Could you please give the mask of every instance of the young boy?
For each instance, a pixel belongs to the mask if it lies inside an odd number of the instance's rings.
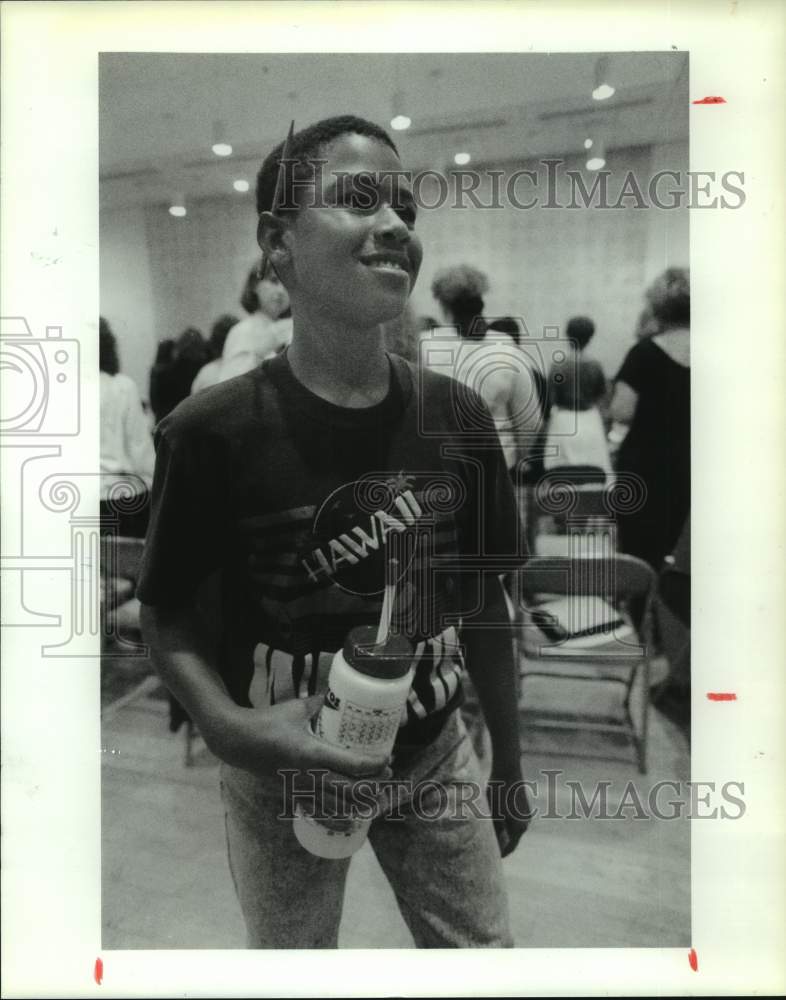
[[[457,406],[452,379],[420,370],[384,350],[380,325],[403,312],[423,257],[415,229],[416,206],[395,148],[385,131],[359,118],[328,118],[290,137],[283,168],[281,146],[268,156],[257,178],[258,242],[290,296],[294,333],[288,350],[253,370],[186,401],[158,427],[153,510],[139,589],[145,633],[163,678],[194,719],[211,750],[220,758],[230,865],[252,948],[335,948],[349,860],[326,860],[309,855],[294,837],[281,771],[325,769],[333,776],[327,791],[352,798],[357,779],[383,775],[396,782],[395,815],[375,819],[368,836],[418,947],[512,946],[500,856],[513,850],[525,828],[511,636],[498,574],[510,569],[520,544],[512,492],[491,418],[477,396]],[[392,760],[338,749],[316,739],[307,724],[321,706],[329,662],[353,626],[378,622],[388,556],[394,550],[403,555],[400,626],[411,637],[417,667]],[[498,805],[493,824],[471,791],[482,786],[477,762],[458,713],[464,656],[490,731]],[[223,629],[217,651],[203,634],[197,605],[201,583],[220,573]]]

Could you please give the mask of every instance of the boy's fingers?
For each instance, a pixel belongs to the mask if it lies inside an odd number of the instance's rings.
[[[392,770],[386,767],[372,776],[366,777],[354,777],[345,773],[329,772],[326,776],[327,783],[338,787],[342,786],[349,789],[350,794],[354,793],[355,786],[361,785],[364,794],[369,790],[374,794],[379,795],[383,793],[382,785],[392,777]]]
[[[388,770],[389,754],[385,751],[372,751],[359,748],[350,750],[335,746],[319,738],[311,729],[307,727],[303,758],[304,767],[325,767],[340,774],[346,775],[352,778],[371,777],[379,777],[381,772]],[[304,714],[310,719],[316,712],[311,711],[311,706],[315,701],[317,710],[321,705],[323,700],[319,695],[302,701]]]
[[[387,753],[373,753],[366,751],[347,750],[328,744],[315,737],[316,747],[312,747],[313,755],[313,766],[322,766],[345,776],[349,779],[370,778],[379,778],[387,769],[388,757]]]
[[[334,746],[316,736],[310,726],[306,725],[302,749],[304,769],[317,767],[326,768],[351,778],[372,777],[379,777],[381,772],[387,768],[390,756],[388,752],[375,752],[359,748],[350,750]],[[317,716],[324,703],[324,695],[316,694],[304,699],[295,699],[281,704],[280,709],[289,715],[290,721],[299,726]]]

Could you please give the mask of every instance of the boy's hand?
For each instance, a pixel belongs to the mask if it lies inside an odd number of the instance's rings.
[[[508,774],[492,770],[487,787],[487,794],[501,855],[503,859],[514,851],[523,835],[528,828],[532,813],[520,769],[515,769]]]
[[[340,814],[344,805],[356,803],[355,787],[360,779],[384,780],[393,774],[388,766],[388,754],[335,747],[317,737],[311,730],[310,722],[324,703],[324,695],[315,695],[305,699],[292,699],[264,709],[239,708],[213,742],[214,752],[228,763],[259,774],[271,775],[282,769],[328,772],[315,786],[324,791],[322,802],[326,812]],[[365,792],[362,802],[368,805],[368,780],[363,780]]]

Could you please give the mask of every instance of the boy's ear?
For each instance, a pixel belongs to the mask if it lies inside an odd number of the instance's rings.
[[[289,236],[289,230],[285,220],[269,211],[263,211],[259,216],[257,230],[257,241],[260,248],[271,261],[275,265],[284,261],[290,255]]]

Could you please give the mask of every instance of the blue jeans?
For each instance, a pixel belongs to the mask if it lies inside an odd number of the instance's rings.
[[[459,714],[454,712],[437,738],[395,778],[412,783],[396,799],[392,814],[379,816],[371,825],[368,839],[394,892],[402,915],[418,948],[513,947],[499,850],[484,795],[472,792],[483,787],[478,762]],[[327,860],[312,856],[295,840],[291,820],[278,818],[283,809],[283,780],[278,777],[262,777],[222,764],[221,774],[230,867],[247,928],[249,948],[336,948],[347,873],[351,859]]]

